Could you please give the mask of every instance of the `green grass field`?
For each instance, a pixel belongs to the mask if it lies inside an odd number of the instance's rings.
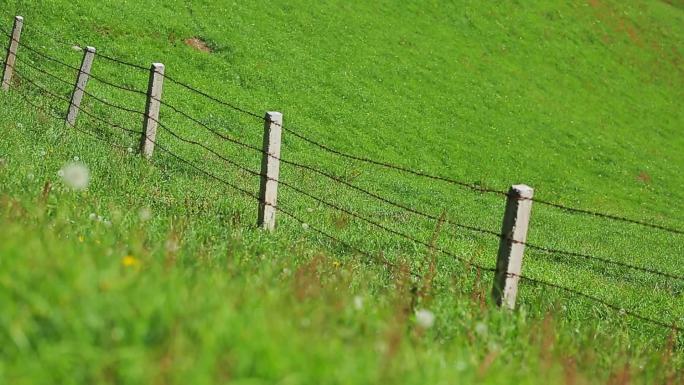
[[[281,180],[394,230],[449,251],[450,256],[393,235],[281,185],[278,204],[305,219],[307,226],[281,214],[274,234],[256,229],[257,202],[158,150],[150,162],[135,154],[140,138],[81,114],[77,128],[106,138],[107,144],[67,127],[25,100],[66,113],[67,103],[53,100],[19,77],[0,100],[0,384],[465,384],[684,384],[684,337],[566,292],[522,283],[515,312],[501,311],[490,302],[491,273],[478,274],[470,263],[495,267],[498,239],[413,215],[293,166],[281,165]],[[253,112],[282,111],[286,127],[338,150],[500,190],[521,182],[534,187],[539,199],[684,229],[684,60],[684,5],[678,1],[475,1],[279,2],[55,0],[2,2],[0,26],[10,31],[14,14],[26,17],[21,42],[77,67],[83,54],[69,45],[96,46],[98,52],[144,66],[161,61],[170,76]],[[282,158],[315,166],[359,187],[451,221],[499,232],[505,203],[504,198],[336,157],[284,132]],[[683,276],[684,236],[534,204],[529,241],[544,246],[575,251]],[[522,274],[587,293],[644,316],[684,326],[684,282],[591,261],[527,249]],[[254,146],[261,146],[263,122],[220,105],[167,81],[163,98],[219,132]],[[161,121],[175,131],[258,173],[261,155],[230,143],[162,106]],[[159,129],[159,144],[242,189],[257,193],[260,180]],[[16,66],[20,74],[68,99],[73,88],[30,68],[35,65],[73,84],[76,73],[20,47]],[[146,90],[148,73],[96,58],[92,74],[127,87]],[[111,102],[144,111],[146,98],[90,80],[88,91]],[[84,110],[131,129],[141,130],[140,116],[110,108],[86,96]],[[87,190],[74,191],[63,183],[59,170],[77,158],[91,171]],[[370,254],[371,258],[314,232],[319,228]],[[422,326],[415,314],[428,309],[435,317],[432,327]],[[207,44],[203,51],[187,43],[190,37]],[[387,257],[398,269],[377,262]]]

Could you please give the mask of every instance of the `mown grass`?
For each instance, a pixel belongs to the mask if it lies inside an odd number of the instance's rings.
[[[682,368],[681,347],[668,348],[670,333],[566,293],[522,285],[519,312],[503,314],[487,303],[491,278],[444,254],[435,253],[437,273],[428,296],[419,293],[427,284],[335,244],[281,214],[275,235],[255,230],[256,203],[158,151],[151,164],[66,128],[24,104],[20,94],[47,103],[24,81],[10,95],[2,97],[2,256],[0,273],[2,316],[0,377],[11,383],[217,383],[229,381],[240,383],[423,383],[430,382],[535,383],[624,381],[624,375],[643,383],[663,382]],[[138,63],[165,62],[169,74],[253,111],[283,110],[286,126],[346,151],[501,189],[519,181],[534,186],[540,198],[682,228],[681,176],[682,11],[662,2],[508,3],[488,7],[479,3],[380,2],[367,4],[289,2],[241,4],[166,2],[153,8],[150,3],[59,1],[48,4],[17,2],[6,11],[26,16],[25,43],[77,66],[81,54],[56,44],[36,30],[51,31],[61,40],[95,46],[102,52]],[[283,157],[318,166],[363,187],[448,219],[498,231],[504,202],[499,198],[341,160],[284,134]],[[589,253],[682,275],[680,236],[534,206],[531,242]],[[527,251],[524,274],[587,292],[644,315],[684,324],[683,283],[565,257]],[[281,187],[279,203],[349,243],[423,274],[430,269],[431,252]],[[284,165],[281,179],[426,242],[432,238],[436,224],[383,205],[317,176]],[[217,130],[259,146],[262,123],[203,99],[167,82],[163,99],[184,108]],[[497,241],[444,225],[436,239],[437,245],[475,263],[494,266]],[[243,188],[256,192],[259,181],[160,131],[159,143]],[[257,171],[260,155],[226,143],[169,111],[162,110],[164,123]],[[91,169],[93,180],[87,192],[75,193],[62,186],[56,171],[76,156]],[[22,65],[28,59],[68,80],[75,74],[22,50],[18,70],[68,97],[70,89]],[[120,67],[97,58],[94,73],[128,86],[145,89],[147,73]],[[135,148],[138,139],[82,116],[78,128],[92,130],[118,144]],[[145,99],[90,81],[89,90],[112,101],[143,110]],[[139,117],[108,109],[86,98],[87,109],[125,126],[140,129]],[[436,314],[436,326],[425,331],[413,322],[413,310],[426,307]],[[193,36],[205,40],[214,53],[198,52],[182,42]],[[153,218],[141,223],[140,209],[149,209]],[[129,254],[138,262],[129,267],[121,264]],[[354,308],[355,297],[363,298],[361,310]],[[89,217],[105,216],[110,226]]]

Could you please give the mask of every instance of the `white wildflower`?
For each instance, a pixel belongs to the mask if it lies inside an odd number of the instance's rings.
[[[179,250],[179,245],[177,241],[173,239],[168,239],[165,243],[165,247],[167,251],[171,252],[175,252]]]
[[[90,178],[90,174],[88,168],[84,164],[80,163],[73,162],[66,165],[58,172],[58,175],[61,176],[65,184],[75,190],[83,190],[87,188],[89,183]]]
[[[461,360],[460,360],[456,362],[455,367],[458,372],[461,372],[466,370],[468,366],[468,365],[465,361]]]
[[[354,309],[357,310],[362,310],[364,303],[363,298],[360,296],[355,296],[353,299]]]
[[[417,324],[424,329],[429,329],[434,325],[435,317],[434,313],[429,310],[423,309],[418,309],[415,314]]]
[[[74,156],[73,160],[75,161],[73,162],[79,162],[80,158],[78,156]]]
[[[149,220],[152,218],[152,214],[151,209],[147,207],[142,207],[144,208],[140,208],[138,212],[139,219],[144,222]]]
[[[482,322],[478,322],[475,327],[475,331],[479,336],[484,337],[487,335],[488,331],[487,325],[486,324]]]
[[[302,223],[302,227],[304,230],[308,230],[309,229],[309,225],[306,223]]]
[[[133,148],[132,147],[128,147],[127,149],[128,153],[133,153]]]

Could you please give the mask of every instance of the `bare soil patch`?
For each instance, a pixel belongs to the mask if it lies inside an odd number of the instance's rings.
[[[197,37],[191,37],[193,38],[188,38],[184,40],[184,43],[189,46],[199,51],[207,53],[211,53],[212,49],[208,46],[206,42],[201,39]]]

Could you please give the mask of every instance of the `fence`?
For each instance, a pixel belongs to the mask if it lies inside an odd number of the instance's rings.
[[[538,245],[527,241],[527,233],[533,204],[543,205],[577,215],[584,215],[631,224],[678,236],[684,235],[684,230],[621,216],[562,205],[533,197],[534,189],[524,185],[515,185],[508,191],[497,190],[341,151],[301,133],[303,131],[283,124],[283,115],[278,112],[267,112],[264,116],[245,109],[169,76],[163,63],[154,63],[149,68],[99,53],[94,47],[86,47],[80,68],[70,65],[21,41],[24,19],[17,15],[12,32],[1,30],[10,40],[3,66],[2,90],[9,91],[15,76],[50,99],[68,103],[69,107],[66,116],[33,102],[24,94],[19,94],[27,103],[63,121],[70,128],[112,145],[107,139],[79,127],[77,123],[79,114],[83,114],[111,128],[138,135],[140,142],[140,154],[150,160],[156,150],[162,151],[201,174],[226,186],[253,200],[258,206],[258,226],[270,231],[276,230],[276,214],[282,214],[308,227],[312,231],[345,247],[391,268],[399,267],[385,257],[360,248],[308,223],[292,210],[278,203],[278,186],[283,187],[386,233],[425,247],[468,264],[480,272],[485,271],[493,274],[492,295],[498,305],[514,309],[520,281],[560,290],[568,294],[584,298],[642,321],[680,333],[684,330],[675,323],[648,317],[578,290],[521,274],[523,257],[526,248],[551,254],[586,260],[661,277],[675,281],[684,282],[684,276],[611,259],[606,257]],[[471,225],[429,213],[361,187],[316,166],[283,158],[280,154],[282,132],[286,133],[308,145],[332,155],[383,169],[451,185],[481,193],[505,197],[506,204],[501,231],[495,231]],[[499,249],[495,269],[477,264],[451,251],[392,228],[321,197],[279,177],[281,163],[324,178],[332,183],[344,186],[370,199],[436,223],[443,223],[476,234],[499,239]],[[263,146],[259,147],[244,142],[211,127],[184,110],[162,99],[164,81],[173,83],[196,95],[238,113],[264,122]],[[202,127],[217,138],[258,154],[261,158],[260,172],[250,169],[199,141],[190,139],[173,130],[160,120],[160,108],[167,108],[189,121]],[[259,194],[255,194],[188,160],[159,142],[157,138],[160,133],[166,133],[186,144],[194,146],[252,177],[260,178]],[[146,91],[116,84],[92,73],[92,65],[96,58],[147,73],[150,79]],[[91,79],[124,92],[142,95],[146,98],[146,110],[142,111],[119,105],[86,90]],[[122,126],[81,107],[84,98],[91,98],[103,105],[142,117],[142,131]],[[50,78],[74,88],[70,98],[61,96],[22,73],[17,62]],[[18,55],[21,47],[46,61],[77,72],[75,83],[58,76],[30,61],[21,59]],[[71,47],[71,44],[53,39],[57,43]],[[412,276],[421,277],[419,273],[411,271]]]

